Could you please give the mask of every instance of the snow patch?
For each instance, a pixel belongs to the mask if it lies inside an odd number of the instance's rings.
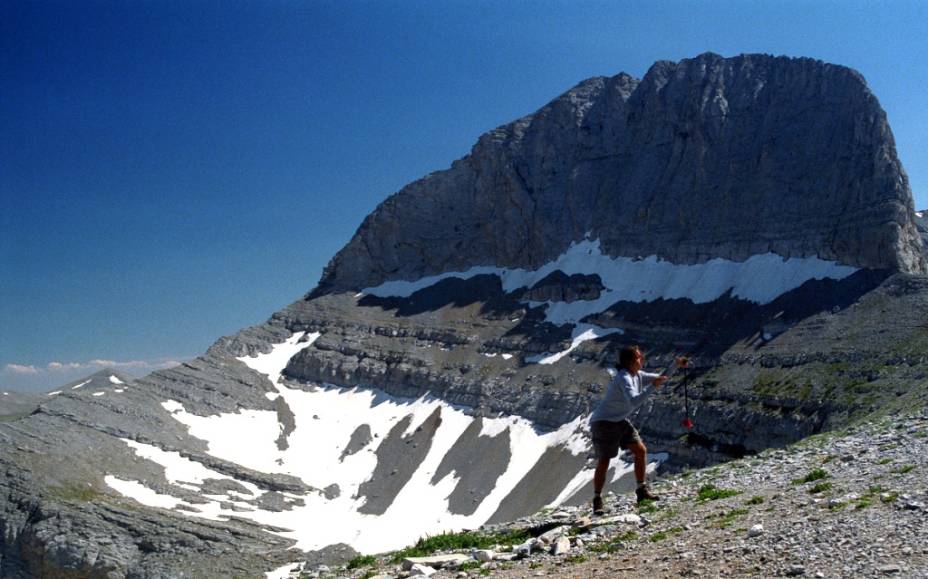
[[[506,360],[512,359],[513,355],[508,353],[503,353],[505,354],[501,354],[501,357]]]
[[[157,507],[168,509],[173,509],[184,502],[179,499],[166,495],[160,494],[137,481],[121,479],[112,475],[108,475],[103,479],[106,484],[124,496],[131,498],[146,506]]]
[[[113,391],[116,393],[122,393],[126,390],[124,389],[118,388]]]
[[[121,385],[125,383],[117,377],[113,375],[109,375],[109,381],[114,384]]]
[[[529,302],[532,306],[547,305],[546,320],[558,325],[575,323],[587,315],[601,312],[618,301],[646,302],[661,299],[687,298],[696,303],[710,302],[731,291],[733,297],[764,304],[812,279],[842,279],[856,272],[856,268],[817,258],[784,258],[773,253],[755,255],[742,262],[738,262],[717,258],[701,264],[679,265],[651,256],[644,259],[623,257],[613,258],[602,253],[600,241],[587,239],[573,244],[561,256],[535,270],[511,269],[488,266],[477,266],[466,271],[448,272],[411,281],[389,281],[373,288],[366,288],[362,292],[381,297],[407,297],[446,278],[468,279],[478,275],[492,274],[500,277],[504,291],[510,292],[522,287],[531,287],[558,269],[566,274],[599,275],[605,288],[597,300],[566,302]]]
[[[266,579],[288,579],[291,572],[296,570],[305,562],[300,561],[298,562],[290,563],[274,570],[266,573],[265,574]]]
[[[572,341],[570,346],[565,350],[552,354],[542,354],[526,357],[525,360],[528,363],[535,363],[547,365],[555,363],[581,345],[583,342],[597,339],[614,333],[623,334],[624,330],[617,328],[604,328],[591,324],[577,324],[572,331]]]
[[[92,395],[96,397],[105,395],[105,391],[97,391],[99,392],[94,392]]]
[[[72,387],[72,390],[81,388],[82,387],[91,382],[92,380],[91,381],[90,379],[83,382]]]
[[[61,393],[61,391],[55,391],[47,393],[47,396],[53,396],[57,395]]]
[[[266,354],[238,359],[271,379],[279,395],[294,414],[296,427],[287,437],[288,449],[280,450],[276,443],[281,431],[276,412],[251,410],[201,417],[186,411],[181,403],[169,400],[161,404],[177,420],[188,427],[190,435],[205,441],[209,455],[264,473],[293,475],[316,489],[338,483],[341,493],[331,500],[318,491],[289,497],[302,499],[304,504],[282,512],[270,512],[252,507],[249,512],[224,511],[220,501],[191,506],[198,512],[177,511],[186,516],[219,519],[236,516],[284,529],[278,534],[295,540],[299,550],[316,550],[335,543],[345,543],[362,553],[386,552],[412,543],[422,535],[478,527],[487,521],[546,451],[555,446],[576,454],[588,452],[583,433],[586,417],[581,417],[553,432],[539,431],[524,417],[474,418],[453,405],[427,395],[414,400],[392,397],[378,390],[318,385],[309,391],[289,388],[280,382],[280,375],[290,358],[319,336],[296,334]],[[482,420],[481,436],[494,436],[509,431],[511,460],[495,485],[473,514],[468,516],[450,513],[448,499],[459,479],[454,471],[433,485],[432,479],[443,458],[474,420]],[[426,456],[382,516],[358,513],[365,499],[358,498],[360,486],[369,479],[377,466],[376,450],[397,423],[411,416],[408,432],[412,432],[437,410],[442,418]],[[229,478],[175,453],[126,440],[138,454],[163,465],[168,481],[194,490],[206,478]],[[359,424],[369,424],[373,441],[366,451],[342,457],[345,448]],[[141,502],[159,500],[169,504],[180,499],[155,497],[125,483],[126,494],[133,491]],[[619,477],[631,469],[631,465],[617,464]]]

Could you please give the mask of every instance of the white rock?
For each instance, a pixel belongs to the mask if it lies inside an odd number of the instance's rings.
[[[545,544],[549,544],[554,542],[563,535],[567,531],[569,527],[567,525],[563,525],[552,529],[544,533],[537,538]]]
[[[419,564],[413,564],[410,570],[410,576],[423,576],[427,577],[434,574],[438,571],[430,566]]]
[[[756,537],[762,535],[764,532],[764,528],[762,524],[755,524],[749,529],[748,533],[748,537]]]
[[[559,556],[565,554],[569,552],[571,547],[570,540],[567,536],[560,536],[556,541],[553,546],[551,550],[552,555]]]
[[[467,561],[472,560],[470,556],[463,554],[449,554],[447,555],[438,555],[426,557],[411,557],[404,559],[402,565],[404,569],[409,570],[416,565],[441,568],[446,565],[451,565],[455,566]]]
[[[478,561],[483,562],[488,562],[493,560],[495,556],[495,552],[491,550],[485,549],[480,550],[476,550],[472,551],[471,556]]]

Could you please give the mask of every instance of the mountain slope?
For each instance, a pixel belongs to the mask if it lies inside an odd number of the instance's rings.
[[[694,466],[787,444],[868,414],[926,403],[928,279],[908,186],[881,109],[857,72],[817,61],[750,55],[728,59],[709,54],[676,63],[656,63],[641,82],[625,75],[587,80],[536,113],[483,135],[468,157],[403,189],[368,216],[350,243],[333,258],[318,287],[262,324],[217,341],[202,357],[120,386],[106,378],[48,396],[30,416],[0,424],[0,521],[0,576],[227,577],[254,574],[294,561],[345,562],[357,553],[395,549],[420,535],[504,521],[588,499],[591,481],[584,419],[601,394],[621,345],[638,342],[648,354],[650,369],[661,369],[682,352],[695,360],[689,381],[694,432],[681,427],[682,392],[675,384],[657,393],[636,417],[654,458],[671,467]],[[629,484],[628,465],[618,464],[609,487],[619,492]]]

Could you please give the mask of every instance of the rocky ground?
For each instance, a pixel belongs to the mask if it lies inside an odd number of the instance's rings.
[[[570,507],[480,531],[495,534],[524,530],[533,535],[517,545],[486,550],[464,549],[445,550],[462,554],[458,562],[438,568],[399,563],[396,554],[355,559],[353,568],[310,568],[290,573],[294,577],[398,578],[425,573],[437,578],[496,577],[664,577],[689,576],[928,577],[928,411],[920,410],[863,423],[843,431],[814,436],[788,448],[769,451],[706,469],[686,471],[662,478],[653,485],[663,499],[650,505],[635,506],[630,495],[609,497],[606,516],[591,518],[587,509]]]

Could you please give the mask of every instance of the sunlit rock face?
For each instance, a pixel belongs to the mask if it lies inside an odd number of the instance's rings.
[[[469,154],[443,170],[411,183],[370,213],[349,244],[333,258],[316,293],[373,287],[387,280],[410,279],[482,265],[534,269],[564,252],[571,243],[589,237],[602,240],[604,253],[614,257],[656,257],[680,264],[700,263],[717,257],[736,261],[771,252],[784,257],[817,257],[863,268],[913,272],[925,271],[907,178],[898,159],[886,115],[860,75],[851,69],[810,59],[749,55],[727,58],[709,53],[688,60],[655,63],[640,81],[625,74],[586,80],[534,113],[482,135]]]

